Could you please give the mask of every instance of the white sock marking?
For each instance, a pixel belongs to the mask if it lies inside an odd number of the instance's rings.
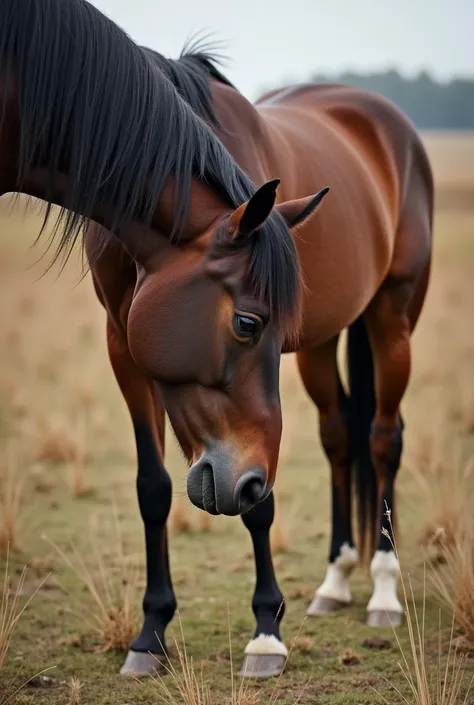
[[[288,655],[288,650],[284,643],[279,640],[273,635],[267,635],[262,633],[248,643],[245,649],[245,654],[252,655],[281,655],[287,657]]]
[[[348,604],[351,602],[351,593],[348,579],[356,566],[358,558],[357,550],[353,547],[351,548],[348,543],[344,543],[341,547],[339,555],[334,562],[328,565],[325,578],[321,586],[315,592],[315,596],[327,597]]]
[[[376,551],[371,562],[370,570],[372,578],[374,582],[374,591],[367,607],[367,611],[388,611],[403,614],[403,608],[397,596],[397,586],[400,569],[399,563],[393,551]]]

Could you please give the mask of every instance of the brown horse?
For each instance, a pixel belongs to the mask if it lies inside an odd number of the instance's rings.
[[[279,366],[280,352],[296,352],[302,381],[319,411],[321,440],[332,470],[333,530],[327,574],[308,612],[327,613],[350,603],[349,575],[358,561],[351,528],[351,468],[359,502],[359,546],[370,558],[375,590],[368,606],[369,624],[399,623],[403,611],[397,597],[398,564],[386,535],[385,502],[393,510],[395,476],[400,463],[403,425],[399,410],[410,374],[410,338],[424,302],[430,269],[433,186],[428,160],[414,127],[393,105],[370,93],[339,85],[306,85],[273,92],[252,106],[220,73],[208,55],[194,51],[173,62],[137,46],[111,22],[83,0],[0,0],[3,21],[0,31],[0,193],[20,191],[61,206],[63,219],[58,252],[67,256],[83,225],[87,228],[84,240],[97,294],[107,312],[107,338],[112,366],[131,414],[137,443],[139,504],[145,528],[147,571],[143,629],[132,645],[122,673],[150,674],[165,647],[164,632],[177,607],[169,570],[166,522],[171,502],[171,482],[163,466],[165,411],[190,465],[186,489],[193,504],[211,513],[240,514],[253,539],[257,578],[252,605],[258,627],[247,648],[243,674],[266,676],[280,672],[288,654],[280,636],[283,598],[274,576],[269,543],[281,429]],[[341,384],[336,357],[339,335],[347,327],[348,335],[349,391]]]

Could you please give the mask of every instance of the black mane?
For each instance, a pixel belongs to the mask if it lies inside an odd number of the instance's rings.
[[[85,0],[0,0],[0,69],[2,74],[13,77],[19,100],[20,132],[16,191],[22,192],[31,167],[42,166],[48,174],[44,198],[48,205],[53,203],[60,179],[67,173],[66,190],[61,205],[62,229],[57,250],[67,257],[82,228],[101,206],[112,207],[114,217],[110,229],[120,238],[120,230],[136,218],[149,224],[166,180],[173,175],[176,186],[175,236],[185,222],[192,178],[197,178],[216,190],[230,207],[236,207],[249,198],[256,187],[237,165],[207,124],[192,110],[192,91],[204,106],[197,63],[215,73],[215,67],[204,56],[197,62],[183,56],[179,61],[183,66],[163,70],[116,25]],[[270,305],[274,322],[287,332],[295,331],[299,308],[300,272],[294,242],[282,219],[275,213],[255,237],[249,272],[257,294]],[[176,89],[169,77],[172,72],[181,84]],[[179,90],[187,93],[187,100],[179,96]]]
[[[195,113],[211,125],[217,128],[221,127],[214,110],[210,85],[210,78],[230,87],[235,88],[219,69],[220,57],[212,46],[196,41],[186,44],[177,60],[164,57],[156,51],[147,47],[141,47],[144,52],[157,67],[170,79],[180,95],[187,101]]]

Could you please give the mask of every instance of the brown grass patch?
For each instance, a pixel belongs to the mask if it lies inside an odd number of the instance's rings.
[[[170,524],[173,530],[180,533],[190,533],[192,530],[192,524],[189,515],[189,506],[185,497],[181,496],[177,496],[173,502],[171,511]]]
[[[471,514],[472,498],[474,494],[474,459],[466,460],[463,456],[459,446],[447,452],[442,433],[421,440],[416,463],[412,472],[421,489],[424,503],[424,511],[427,518],[420,534],[420,542],[439,555],[440,543],[454,545],[460,535],[463,518]]]
[[[272,553],[276,554],[285,553],[291,550],[291,544],[293,536],[297,533],[296,528],[299,522],[301,507],[302,505],[301,498],[296,499],[290,504],[286,503],[283,505],[279,491],[275,495],[275,515],[270,534],[270,541]]]
[[[76,384],[73,390],[73,395],[79,409],[90,412],[96,402],[96,395],[92,384],[88,381],[84,380]]]
[[[37,446],[36,459],[40,462],[46,462],[55,465],[71,462],[77,462],[83,460],[84,450],[85,449],[81,448],[77,438],[72,434],[70,426],[65,420],[46,418],[38,421],[37,436]]]
[[[0,462],[0,552],[16,551],[20,551],[20,519],[22,507],[23,489],[23,477],[20,475],[17,463],[13,463],[13,454],[8,450],[2,462]]]
[[[199,514],[199,528],[202,533],[209,533],[212,529],[212,516],[207,512],[202,512],[202,510]]]
[[[53,465],[60,465],[65,464],[69,465],[72,471],[72,492],[75,497],[80,497],[88,495],[92,492],[86,481],[86,469],[89,458],[86,440],[87,434],[86,413],[83,409],[75,423],[59,418],[48,418],[38,421],[36,433],[37,441],[36,461]]]
[[[108,417],[107,413],[103,408],[97,407],[91,411],[90,424],[91,430],[95,433],[101,436],[110,431],[110,426]]]
[[[351,649],[345,649],[341,655],[339,659],[340,665],[351,666],[360,664],[361,660],[359,656]]]
[[[31,295],[24,295],[20,300],[18,306],[19,313],[23,316],[27,317],[31,317],[35,311],[36,307],[36,303],[34,297]]]
[[[290,645],[292,650],[303,654],[307,654],[311,653],[313,646],[313,641],[311,637],[305,636],[294,636],[290,641]]]
[[[289,541],[287,528],[284,523],[278,503],[275,504],[275,516],[274,521],[271,527],[270,536],[270,540],[271,550],[273,554],[286,553],[289,549]]]
[[[82,458],[81,460],[72,464],[73,475],[72,486],[73,495],[77,498],[91,495],[93,492],[92,488],[86,483],[86,476],[85,478],[86,466],[84,461]]]
[[[464,426],[467,432],[474,435],[474,397],[472,397],[467,399],[464,403],[463,414],[463,418]]]
[[[441,548],[445,563],[441,566],[434,567],[430,574],[430,580],[434,593],[440,604],[452,612],[456,625],[462,630],[464,637],[472,649],[474,649],[474,526],[471,518],[470,527],[462,530],[454,542],[441,544]]]
[[[69,696],[68,705],[81,705],[82,701],[81,694],[82,687],[82,683],[76,678],[72,677],[69,682]]]

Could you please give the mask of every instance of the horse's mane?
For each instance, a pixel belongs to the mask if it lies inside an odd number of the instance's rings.
[[[194,112],[213,126],[222,129],[220,125],[214,109],[210,84],[210,78],[229,87],[235,88],[226,76],[220,71],[221,57],[217,52],[218,44],[207,43],[196,38],[186,43],[178,59],[170,59],[147,47],[141,47],[147,55],[172,82],[178,92],[189,104]]]
[[[191,109],[191,93],[199,90],[199,78],[190,93],[190,84],[196,77],[198,63],[214,73],[213,64],[203,57],[198,61],[182,56],[182,68],[170,71],[181,80],[178,89],[144,50],[138,46],[115,24],[85,0],[0,0],[0,67],[3,74],[13,78],[19,101],[19,148],[16,190],[21,192],[31,167],[41,165],[47,175],[44,198],[48,206],[46,218],[66,172],[67,176],[61,212],[61,229],[57,251],[67,258],[82,228],[101,205],[111,207],[114,215],[110,229],[120,238],[120,231],[135,218],[150,223],[166,180],[173,175],[175,186],[175,228],[170,237],[176,236],[186,220],[192,178],[201,180],[218,192],[233,209],[249,198],[256,187],[239,167],[207,124]],[[294,242],[282,218],[275,212],[255,236],[250,265],[250,276],[257,296],[270,305],[274,322],[285,336],[294,333],[298,325],[300,273]],[[188,101],[179,95],[180,88],[187,93]],[[110,232],[103,231],[105,239],[113,237]]]

